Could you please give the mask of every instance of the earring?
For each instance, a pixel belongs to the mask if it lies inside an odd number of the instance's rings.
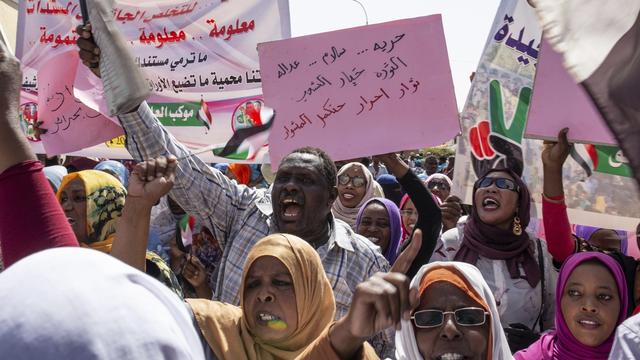
[[[513,228],[512,230],[514,235],[519,236],[521,235],[523,231],[521,226],[519,217],[517,216],[515,216],[513,220]]]

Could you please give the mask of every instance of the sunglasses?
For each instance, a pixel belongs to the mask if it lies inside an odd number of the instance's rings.
[[[435,181],[430,181],[427,185],[428,189],[431,190],[435,189],[436,187],[439,189],[446,190],[450,190],[450,186],[447,184],[443,182]]]
[[[350,177],[350,176],[346,174],[343,174],[338,177],[338,180],[339,184],[345,186],[351,182],[354,187],[360,187],[365,186],[367,180],[363,177],[359,176]]]
[[[411,318],[417,328],[432,328],[441,326],[444,322],[444,319],[447,314],[453,314],[455,322],[459,325],[464,326],[478,326],[483,325],[486,321],[486,317],[489,313],[481,308],[470,307],[454,310],[456,311],[426,310],[416,311]]]
[[[510,190],[515,192],[519,192],[519,188],[517,184],[512,180],[507,178],[493,177],[483,177],[478,183],[478,188],[485,188],[489,187],[494,184],[495,184],[497,188],[501,189]]]

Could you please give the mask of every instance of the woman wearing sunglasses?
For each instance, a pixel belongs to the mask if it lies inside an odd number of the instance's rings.
[[[443,234],[440,241],[455,249],[445,253],[435,252],[431,261],[462,261],[476,266],[481,272],[495,296],[497,306],[503,316],[501,320],[513,352],[525,348],[537,339],[539,333],[553,326],[554,307],[554,292],[557,274],[553,267],[551,257],[547,251],[546,244],[525,231],[530,219],[530,193],[518,175],[508,169],[492,169],[476,181],[473,191],[474,197],[471,214],[465,225],[451,229]]]
[[[412,359],[428,359],[449,360],[456,359],[499,360],[512,358],[506,338],[501,325],[499,313],[490,288],[477,268],[466,263],[454,262],[437,262],[423,266],[411,282],[411,291],[419,290],[419,306],[412,312],[410,321],[403,320],[401,330],[396,333],[396,356],[397,360]]]
[[[341,168],[337,175],[338,181],[337,190],[338,188],[338,198],[333,204],[332,211],[335,217],[349,224],[354,231],[357,217],[359,210],[367,201],[376,196],[383,196],[382,190],[379,184],[376,183],[370,171],[361,163],[352,162],[345,165]]]

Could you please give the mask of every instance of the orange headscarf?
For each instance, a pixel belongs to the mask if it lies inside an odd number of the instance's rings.
[[[443,281],[451,284],[462,291],[482,307],[485,311],[490,313],[489,307],[485,300],[475,291],[472,285],[468,283],[466,277],[459,273],[458,270],[452,267],[440,267],[432,270],[425,275],[420,283],[419,289],[420,297],[427,288],[437,282]],[[489,327],[489,331],[487,359],[492,359],[492,354],[493,344],[491,327]]]

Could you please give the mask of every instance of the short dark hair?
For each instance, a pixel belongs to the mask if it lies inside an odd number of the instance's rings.
[[[336,186],[337,176],[337,169],[333,161],[326,152],[321,149],[314,147],[303,147],[292,151],[288,156],[296,153],[303,154],[309,154],[317,156],[321,161],[321,166],[320,170],[328,185],[329,190]]]

